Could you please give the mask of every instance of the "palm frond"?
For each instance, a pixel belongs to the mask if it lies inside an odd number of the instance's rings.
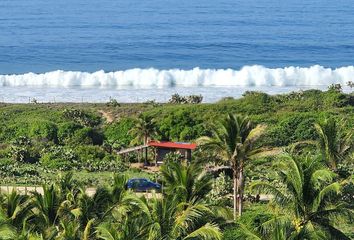
[[[266,194],[270,194],[274,197],[274,201],[275,201],[282,206],[283,206],[289,203],[290,200],[288,196],[287,196],[277,188],[275,186],[265,182],[257,182],[250,185],[250,189],[251,191],[260,192]]]
[[[182,239],[187,240],[198,239],[205,240],[221,240],[222,238],[222,234],[219,228],[216,224],[210,223],[208,223],[194,231]]]

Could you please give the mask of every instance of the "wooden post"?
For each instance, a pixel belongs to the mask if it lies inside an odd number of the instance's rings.
[[[191,160],[192,156],[191,149],[186,150],[187,152],[186,151],[187,159],[188,163],[190,163],[192,159]]]
[[[145,158],[144,165],[147,165],[148,149],[146,147],[145,149]]]
[[[154,148],[154,153],[155,157],[154,155],[155,159],[155,166],[157,166],[157,160],[158,156],[157,152],[157,148]]]
[[[140,163],[140,154],[141,150],[139,148],[137,152],[138,163]]]

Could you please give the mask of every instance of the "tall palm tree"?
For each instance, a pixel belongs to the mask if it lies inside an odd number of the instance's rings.
[[[350,157],[354,150],[354,142],[353,138],[354,130],[350,129],[347,133],[344,133],[343,129],[343,124],[336,122],[332,117],[321,122],[315,124],[315,128],[319,136],[318,143],[319,143],[321,152],[323,159],[331,169],[336,170],[339,163],[343,162],[345,160]]]
[[[197,142],[202,146],[213,150],[225,161],[233,168],[233,184],[234,190],[233,194],[234,198],[234,216],[235,220],[238,212],[239,217],[242,214],[245,179],[244,172],[246,164],[248,164],[248,160],[255,156],[255,154],[260,152],[262,150],[254,148],[254,144],[265,131],[265,125],[257,125],[255,128],[248,117],[244,117],[237,115],[227,114],[229,115],[213,128],[213,137],[200,137]]]
[[[136,137],[132,140],[133,143],[137,143],[142,142],[145,146],[148,142],[149,138],[155,134],[156,132],[155,124],[153,118],[150,117],[145,115],[140,115],[136,120],[135,126],[129,132],[129,134],[131,134]]]
[[[133,145],[134,144],[143,142],[142,143],[146,146],[148,142],[152,136],[156,133],[156,129],[155,124],[153,118],[150,117],[145,115],[141,115],[136,119],[136,123],[134,127],[127,133],[132,135],[136,137],[132,140]],[[145,165],[146,163],[148,153],[148,149],[146,147],[145,150]]]
[[[336,197],[340,192],[341,186],[338,182],[334,182],[335,174],[323,166],[320,160],[315,158],[295,159],[287,154],[277,163],[276,168],[278,173],[279,179],[282,184],[283,188],[276,188],[273,183],[259,182],[251,185],[251,189],[260,192],[273,195],[273,200],[277,207],[281,210],[282,214],[275,219],[273,219],[263,224],[264,231],[268,233],[273,230],[277,224],[282,225],[286,231],[286,239],[350,239],[344,233],[335,226],[334,221],[336,217],[353,216],[354,213],[348,204],[340,202]]]

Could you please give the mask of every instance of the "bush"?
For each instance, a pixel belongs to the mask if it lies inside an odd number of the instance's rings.
[[[273,217],[273,212],[272,214],[270,207],[269,209],[267,205],[261,205],[253,204],[251,208],[244,212],[244,214],[239,218],[234,226],[229,227],[225,229],[223,236],[223,240],[233,240],[244,239],[244,234],[242,234],[242,228],[239,228],[241,224],[249,229],[256,229],[256,228],[260,229],[260,226],[265,222],[269,220]]]
[[[10,152],[12,159],[19,162],[28,163],[33,163],[38,161],[39,156],[38,152],[35,151],[33,147],[31,139],[27,137],[23,136],[22,136],[13,141],[13,142],[10,148]]]
[[[30,137],[37,139],[41,141],[50,141],[57,142],[58,138],[57,137],[57,128],[56,124],[48,121],[34,121],[31,125],[30,127],[29,134]]]
[[[80,165],[85,169],[89,171],[121,171],[125,170],[127,166],[123,163],[119,157],[111,154],[106,153],[104,150],[97,146],[79,146],[76,150],[76,154],[77,154],[80,160]]]
[[[342,88],[341,84],[332,84],[328,87],[328,91],[333,92],[342,92]]]
[[[0,183],[2,184],[6,184],[11,183],[15,180],[17,184],[43,184],[45,180],[42,175],[41,173],[41,169],[39,169],[38,165],[34,164],[25,164],[17,162],[11,159],[0,159]]]
[[[226,196],[232,192],[232,182],[231,178],[227,176],[223,173],[221,173],[214,181],[212,186],[212,190],[209,193],[207,197],[209,202],[214,205],[228,206],[232,206],[230,199]]]
[[[73,137],[76,131],[83,128],[82,126],[76,123],[72,122],[67,122],[63,123],[58,126],[58,139],[59,143],[63,144],[68,143],[71,137]]]
[[[107,101],[106,106],[111,107],[119,107],[120,105],[117,100],[111,97],[110,96],[108,103]]]
[[[66,118],[79,124],[88,127],[93,127],[98,125],[101,121],[100,117],[91,113],[85,112],[81,110],[75,109],[65,109],[63,112],[63,116]]]
[[[172,112],[165,117],[161,119],[156,121],[157,123],[158,131],[162,139],[164,140],[187,141],[195,139],[206,134],[206,130],[207,130],[204,126],[204,122],[202,119],[194,117],[193,113],[193,109],[179,109]]]
[[[83,128],[78,130],[74,132],[73,136],[70,138],[69,142],[73,145],[102,145],[103,143],[103,138],[102,134],[96,131],[96,130],[89,127],[85,127]]]
[[[173,94],[169,100],[168,103],[175,104],[198,104],[202,102],[203,98],[203,96],[201,95],[196,95],[182,96],[176,93],[177,94]]]
[[[78,158],[74,151],[70,149],[67,149],[61,146],[53,146],[49,148],[44,150],[41,157],[40,161],[43,166],[48,168],[51,169],[62,170],[62,171],[81,168],[80,167],[78,159]]]
[[[133,139],[132,135],[128,134],[129,130],[133,128],[134,126],[134,120],[131,118],[124,118],[116,122],[112,123],[106,126],[104,130],[104,135],[108,142],[119,146],[128,146]]]
[[[313,124],[317,121],[316,117],[310,114],[303,114],[291,114],[285,118],[281,118],[282,120],[274,126],[269,129],[265,136],[260,143],[261,144],[269,145],[274,146],[285,146],[299,141],[308,140],[313,140],[317,138],[316,132]]]

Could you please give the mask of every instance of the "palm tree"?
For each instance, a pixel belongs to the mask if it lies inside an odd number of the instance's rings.
[[[115,219],[116,222],[106,222],[100,225],[96,228],[96,231],[98,239],[109,240],[130,240],[132,239],[137,240],[141,240],[146,239],[141,233],[138,226],[142,225],[138,215],[134,219],[131,215],[130,217],[127,217],[122,220]]]
[[[37,225],[43,233],[43,231],[47,231],[53,227],[58,223],[58,219],[59,215],[60,207],[64,199],[60,195],[59,190],[53,185],[47,186],[43,184],[43,195],[37,192],[33,192],[33,203],[35,211],[35,217],[37,221]]]
[[[62,240],[79,240],[83,239],[81,237],[80,226],[77,222],[73,221],[61,221],[60,224],[62,231],[60,231],[57,238],[55,239]]]
[[[341,190],[341,186],[338,182],[334,182],[335,174],[323,166],[320,160],[315,158],[295,159],[287,154],[277,163],[276,168],[278,172],[280,182],[282,183],[283,188],[276,188],[273,183],[260,182],[252,184],[251,189],[260,192],[273,195],[273,201],[282,213],[276,219],[272,219],[262,225],[263,231],[268,233],[274,230],[276,225],[281,225],[286,231],[286,239],[349,239],[343,232],[336,227],[333,220],[337,217],[353,216],[354,213],[348,204],[340,202],[337,197]]]
[[[33,215],[32,208],[33,208],[33,204],[31,203],[30,198],[26,195],[22,195],[17,192],[18,191],[13,190],[11,193],[5,194],[4,198],[1,205],[2,209],[5,209],[4,213],[6,214],[7,221],[12,225],[18,229],[16,230],[21,230],[26,221]]]
[[[112,210],[111,221],[101,224],[97,229],[97,234],[100,239],[110,240],[141,239],[157,240],[164,239],[168,240],[195,239],[221,239],[221,233],[216,223],[224,212],[215,210],[214,206],[210,206],[203,201],[204,196],[211,190],[211,182],[209,177],[202,168],[193,164],[186,166],[176,163],[170,162],[162,168],[164,187],[165,185],[163,196],[146,199],[144,196],[140,198],[135,195],[129,194],[125,194],[120,203]]]
[[[222,235],[217,224],[212,221],[215,217],[215,214],[209,206],[199,201],[191,203],[181,202],[173,195],[169,195],[162,198],[154,198],[149,201],[143,197],[140,200],[136,200],[134,204],[140,207],[141,217],[145,223],[143,226],[143,239],[156,240],[164,239],[169,240],[195,239],[212,240],[216,240],[221,239]]]
[[[132,144],[144,142],[142,143],[145,145],[147,145],[150,138],[152,136],[156,133],[156,130],[154,120],[150,117],[144,115],[140,115],[136,120],[136,123],[134,127],[127,133],[132,135],[136,137],[132,140]],[[149,149],[145,148],[145,164],[147,159],[148,150]]]
[[[339,163],[340,163],[347,159],[353,153],[354,149],[354,143],[353,138],[354,130],[352,129],[345,133],[344,133],[343,129],[343,124],[340,124],[332,118],[326,120],[315,124],[315,128],[319,136],[318,141],[323,159],[331,169],[336,170]]]
[[[4,213],[3,209],[0,209],[0,240],[9,240],[16,239],[17,233],[16,228],[10,224],[9,223],[5,213]]]
[[[163,178],[164,184],[164,192],[168,195],[174,195],[180,198],[179,201],[190,202],[203,200],[210,191],[212,187],[211,176],[207,174],[200,165],[196,164],[191,164],[186,166],[179,163],[173,162],[167,163],[169,164],[164,164],[161,168],[161,173]]]
[[[134,127],[128,133],[136,137],[132,140],[133,143],[137,143],[141,142],[145,145],[147,144],[150,137],[156,133],[155,124],[152,118],[148,116],[142,115],[141,115],[136,119],[136,123]]]
[[[265,125],[257,125],[255,128],[248,117],[241,117],[243,116],[229,114],[225,119],[221,121],[219,125],[215,126],[213,130],[213,137],[202,137],[196,141],[204,147],[214,150],[223,160],[229,163],[233,170],[233,182],[234,190],[233,194],[234,198],[234,217],[236,220],[237,210],[239,216],[241,216],[243,207],[243,198],[245,181],[244,170],[249,161],[248,160],[255,156],[255,154],[260,152],[262,150],[254,148],[254,144],[265,131]]]

